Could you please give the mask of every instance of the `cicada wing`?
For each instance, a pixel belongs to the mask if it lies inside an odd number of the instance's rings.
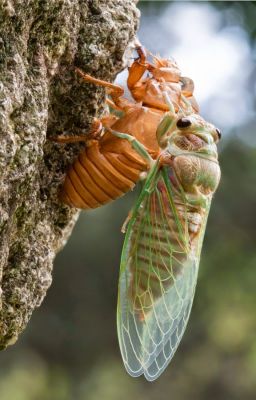
[[[127,229],[121,262],[118,303],[118,313],[117,317],[119,342],[124,363],[129,374],[133,376],[145,375],[146,379],[150,381],[155,380],[164,370],[173,356],[184,333],[191,309],[197,278],[201,248],[210,202],[203,211],[188,205],[182,188],[176,186],[172,184],[171,170],[164,168],[157,173],[152,179],[150,191],[147,181],[142,192],[141,199],[135,208]]]

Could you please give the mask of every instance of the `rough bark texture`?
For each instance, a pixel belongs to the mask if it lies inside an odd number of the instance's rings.
[[[0,349],[13,344],[26,325],[34,308],[39,306],[51,282],[52,263],[56,253],[65,243],[78,216],[78,211],[62,205],[58,199],[58,191],[64,177],[65,171],[79,151],[80,145],[58,145],[47,141],[47,133],[52,136],[63,132],[69,134],[86,133],[93,117],[103,111],[104,90],[84,83],[74,74],[74,65],[78,66],[90,74],[111,81],[123,67],[123,55],[134,36],[138,18],[138,13],[134,0],[5,0],[0,3],[0,131],[1,137],[0,160],[0,229],[1,233],[0,252],[1,309],[0,314]]]

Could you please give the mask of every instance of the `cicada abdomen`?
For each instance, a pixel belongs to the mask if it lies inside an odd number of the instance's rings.
[[[95,140],[91,141],[90,146],[86,147],[84,151],[80,153],[77,159],[67,173],[62,190],[62,200],[69,205],[84,209],[90,209],[98,207],[120,197],[133,188],[139,179],[142,172],[148,170],[148,163],[134,150],[132,150],[127,140],[118,139],[118,151],[115,152],[114,144],[117,139],[111,135],[110,139],[112,150],[108,151],[108,134],[100,141]]]

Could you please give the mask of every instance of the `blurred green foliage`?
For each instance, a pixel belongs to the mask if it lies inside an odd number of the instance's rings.
[[[174,359],[161,378],[152,385],[142,379],[132,379],[125,372],[118,349],[115,316],[119,261],[123,238],[120,228],[136,196],[133,192],[114,203],[97,210],[82,214],[66,247],[57,257],[52,286],[44,303],[34,315],[26,331],[16,345],[1,354],[0,367],[0,400],[99,400],[129,400],[134,397],[143,400],[169,399],[176,400],[194,399],[201,400],[256,400],[256,317],[255,313],[256,295],[255,287],[256,241],[256,148],[245,145],[232,131],[223,147],[220,157],[222,172],[221,184],[214,199],[207,228],[200,269],[199,280],[193,310],[186,333]],[[243,25],[250,33],[252,49],[255,44],[255,15],[251,10],[256,8],[251,2],[211,2],[216,8],[231,7],[239,8]],[[143,11],[153,5],[143,1],[140,6]],[[159,13],[164,11],[165,4],[159,4]]]

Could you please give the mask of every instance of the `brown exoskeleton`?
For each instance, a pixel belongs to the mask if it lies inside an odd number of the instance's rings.
[[[77,68],[77,72],[86,82],[101,86],[106,87],[111,98],[106,101],[114,108],[124,113],[120,118],[110,114],[105,115],[101,120],[95,120],[90,135],[91,140],[83,136],[75,136],[71,137],[59,136],[56,141],[64,143],[79,141],[86,141],[85,147],[67,173],[61,196],[63,201],[70,205],[83,209],[99,207],[131,190],[140,178],[141,174],[149,169],[149,163],[135,150],[136,145],[129,140],[116,136],[114,132],[119,132],[129,134],[140,142],[155,160],[158,156],[160,148],[156,136],[156,130],[165,113],[169,109],[163,94],[167,93],[176,110],[182,107],[186,107],[186,102],[191,104],[196,112],[198,108],[193,96],[193,82],[188,78],[183,78],[175,62],[154,57],[154,64],[148,62],[143,47],[137,47],[138,57],[131,66],[127,82],[128,87],[135,101],[134,103],[122,97],[125,90],[120,86],[91,77]],[[145,71],[149,73],[148,77],[144,78]],[[100,134],[103,128],[104,134]]]

